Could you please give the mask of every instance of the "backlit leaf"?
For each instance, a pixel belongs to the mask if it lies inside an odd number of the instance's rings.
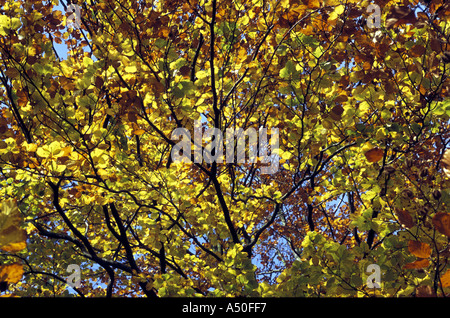
[[[450,136],[448,1],[269,0],[209,1],[69,1],[66,8],[57,1],[21,0],[0,3],[0,189],[3,199],[16,198],[0,207],[0,267],[23,260],[27,279],[13,288],[18,296],[142,297],[293,297],[444,296],[448,291],[449,226]],[[63,282],[76,264],[80,271],[81,287],[69,289]],[[367,288],[366,277],[380,266],[380,288]],[[0,280],[0,294],[11,284]]]

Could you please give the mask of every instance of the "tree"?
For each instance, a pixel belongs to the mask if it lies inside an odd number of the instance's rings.
[[[450,128],[449,72],[450,52],[449,4],[443,0],[386,0],[372,1],[346,0],[161,1],[92,0],[70,4],[63,1],[23,1],[1,0],[0,32],[1,86],[0,150],[1,194],[5,201],[0,220],[0,246],[8,246],[1,255],[0,293],[20,295],[139,296],[447,296],[450,291],[450,216],[449,212]],[[219,146],[237,148],[238,141],[211,137],[211,130],[225,134],[229,128],[249,132],[267,128],[269,139],[261,145],[246,143],[247,158],[258,149],[256,161],[194,160],[196,151],[215,155]],[[190,151],[180,153],[172,133],[177,128],[188,129]],[[66,282],[68,265],[80,265],[81,286],[70,289]],[[367,269],[372,264],[380,266],[380,288],[369,288]],[[14,214],[13,237],[5,224],[9,217]],[[272,173],[262,173],[271,164],[278,168]],[[174,153],[185,156],[186,161],[174,160]],[[272,141],[279,130],[279,147]]]

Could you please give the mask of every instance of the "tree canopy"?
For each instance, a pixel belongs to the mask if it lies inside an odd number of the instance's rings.
[[[450,2],[443,0],[95,0],[67,2],[55,0],[0,0],[0,190],[2,201],[0,212],[0,295],[35,296],[233,296],[274,297],[283,296],[394,297],[403,296],[448,296],[450,292],[450,120],[450,24]],[[217,147],[236,149],[238,139],[212,138],[212,130],[224,135],[228,129],[267,132],[265,143],[245,143],[246,160],[194,160],[196,150],[215,152]],[[187,160],[174,160],[180,138],[171,134],[181,128],[189,132],[189,150],[182,153]],[[66,281],[73,263],[80,268],[78,285]],[[372,284],[370,267],[380,271],[376,284]]]

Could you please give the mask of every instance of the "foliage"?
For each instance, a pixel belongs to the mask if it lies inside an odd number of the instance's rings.
[[[0,0],[0,104],[0,191],[6,207],[16,201],[18,209],[3,209],[0,215],[0,293],[22,296],[383,296],[444,296],[450,293],[450,194],[449,190],[450,152],[450,98],[450,48],[449,3],[443,0],[373,0],[381,9],[381,28],[368,28],[368,0],[235,0],[161,0],[157,1],[93,0],[78,2],[81,14],[79,28],[73,23],[64,0]],[[201,119],[203,130],[279,128],[280,167],[275,174],[261,174],[262,160],[253,163],[217,162],[171,162],[172,130],[183,127],[194,133],[194,121]],[[69,263],[81,266],[81,287],[69,288],[65,281]],[[366,284],[369,264],[380,265],[381,289],[369,289]]]

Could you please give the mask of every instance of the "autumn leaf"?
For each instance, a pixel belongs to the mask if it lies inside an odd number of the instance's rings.
[[[343,111],[344,113],[344,108],[342,106],[338,105],[337,105],[333,107],[330,113],[330,117],[334,120],[336,121],[341,120],[342,116]]]
[[[141,129],[137,129],[133,131],[133,135],[134,134],[139,136],[145,133],[145,130]]]
[[[450,270],[447,270],[444,274],[440,276],[441,284],[442,282],[442,287],[450,287]]]
[[[190,67],[185,65],[186,66],[182,66],[179,71],[182,76],[187,77],[189,76],[191,72],[191,68]]]
[[[439,212],[434,215],[434,216],[432,220],[432,223],[437,230],[448,237],[450,237],[450,213]]]
[[[368,2],[328,0],[152,1],[77,1],[81,15],[80,27],[64,27],[75,14],[51,1],[2,1],[0,20],[0,189],[4,198],[16,198],[0,206],[0,230],[1,266],[15,263],[19,256],[30,271],[26,283],[15,285],[14,295],[54,297],[76,294],[87,297],[362,297],[371,296],[363,282],[369,260],[383,268],[382,284],[387,287],[374,292],[387,297],[430,294],[431,279],[440,278],[447,287],[447,240],[450,235],[449,205],[450,159],[450,115],[448,63],[450,59],[447,26],[450,7],[445,1],[380,1],[382,28],[371,28]],[[67,290],[64,280],[68,264],[80,264],[81,288]],[[181,162],[175,156],[177,148],[186,160]],[[436,296],[444,296],[444,287],[436,289]],[[10,283],[1,281],[0,292]]]
[[[428,267],[430,262],[429,261],[428,259],[419,259],[411,263],[409,263],[407,264],[402,267],[404,269],[420,269]]]
[[[415,23],[417,20],[415,16],[415,14],[413,10],[407,6],[394,6],[387,16],[386,24],[386,28],[389,28],[395,25],[398,25],[404,23]]]
[[[369,162],[374,163],[372,162],[377,162],[383,158],[383,155],[384,153],[382,149],[377,147],[372,149],[371,149],[364,153],[365,156]]]
[[[430,256],[432,251],[430,246],[429,245],[429,244],[411,240],[411,241],[408,242],[408,250],[416,257],[425,259],[429,257]]]
[[[22,265],[18,263],[13,263],[15,264],[5,265],[1,265],[0,268],[0,283],[5,282],[10,284],[12,283],[13,284],[18,283],[21,279],[23,275],[24,270]]]
[[[21,222],[21,216],[16,203],[14,200],[9,200],[2,202],[0,210],[0,249],[9,252],[17,252],[23,250],[26,246],[26,242],[27,236],[25,230],[20,228]]]
[[[416,288],[416,297],[436,297],[436,294],[432,288],[433,287],[426,285],[428,286],[420,286]]]
[[[409,213],[404,209],[397,209],[396,208],[395,213],[399,220],[401,224],[408,228],[412,228],[415,224],[413,218],[410,213]]]
[[[450,177],[450,150],[446,150],[444,153],[443,158],[442,156],[442,161],[441,161],[444,173],[448,176],[446,177]]]
[[[418,57],[423,55],[425,53],[426,49],[424,46],[419,45],[415,45],[410,49],[410,53],[412,53],[412,56]]]

